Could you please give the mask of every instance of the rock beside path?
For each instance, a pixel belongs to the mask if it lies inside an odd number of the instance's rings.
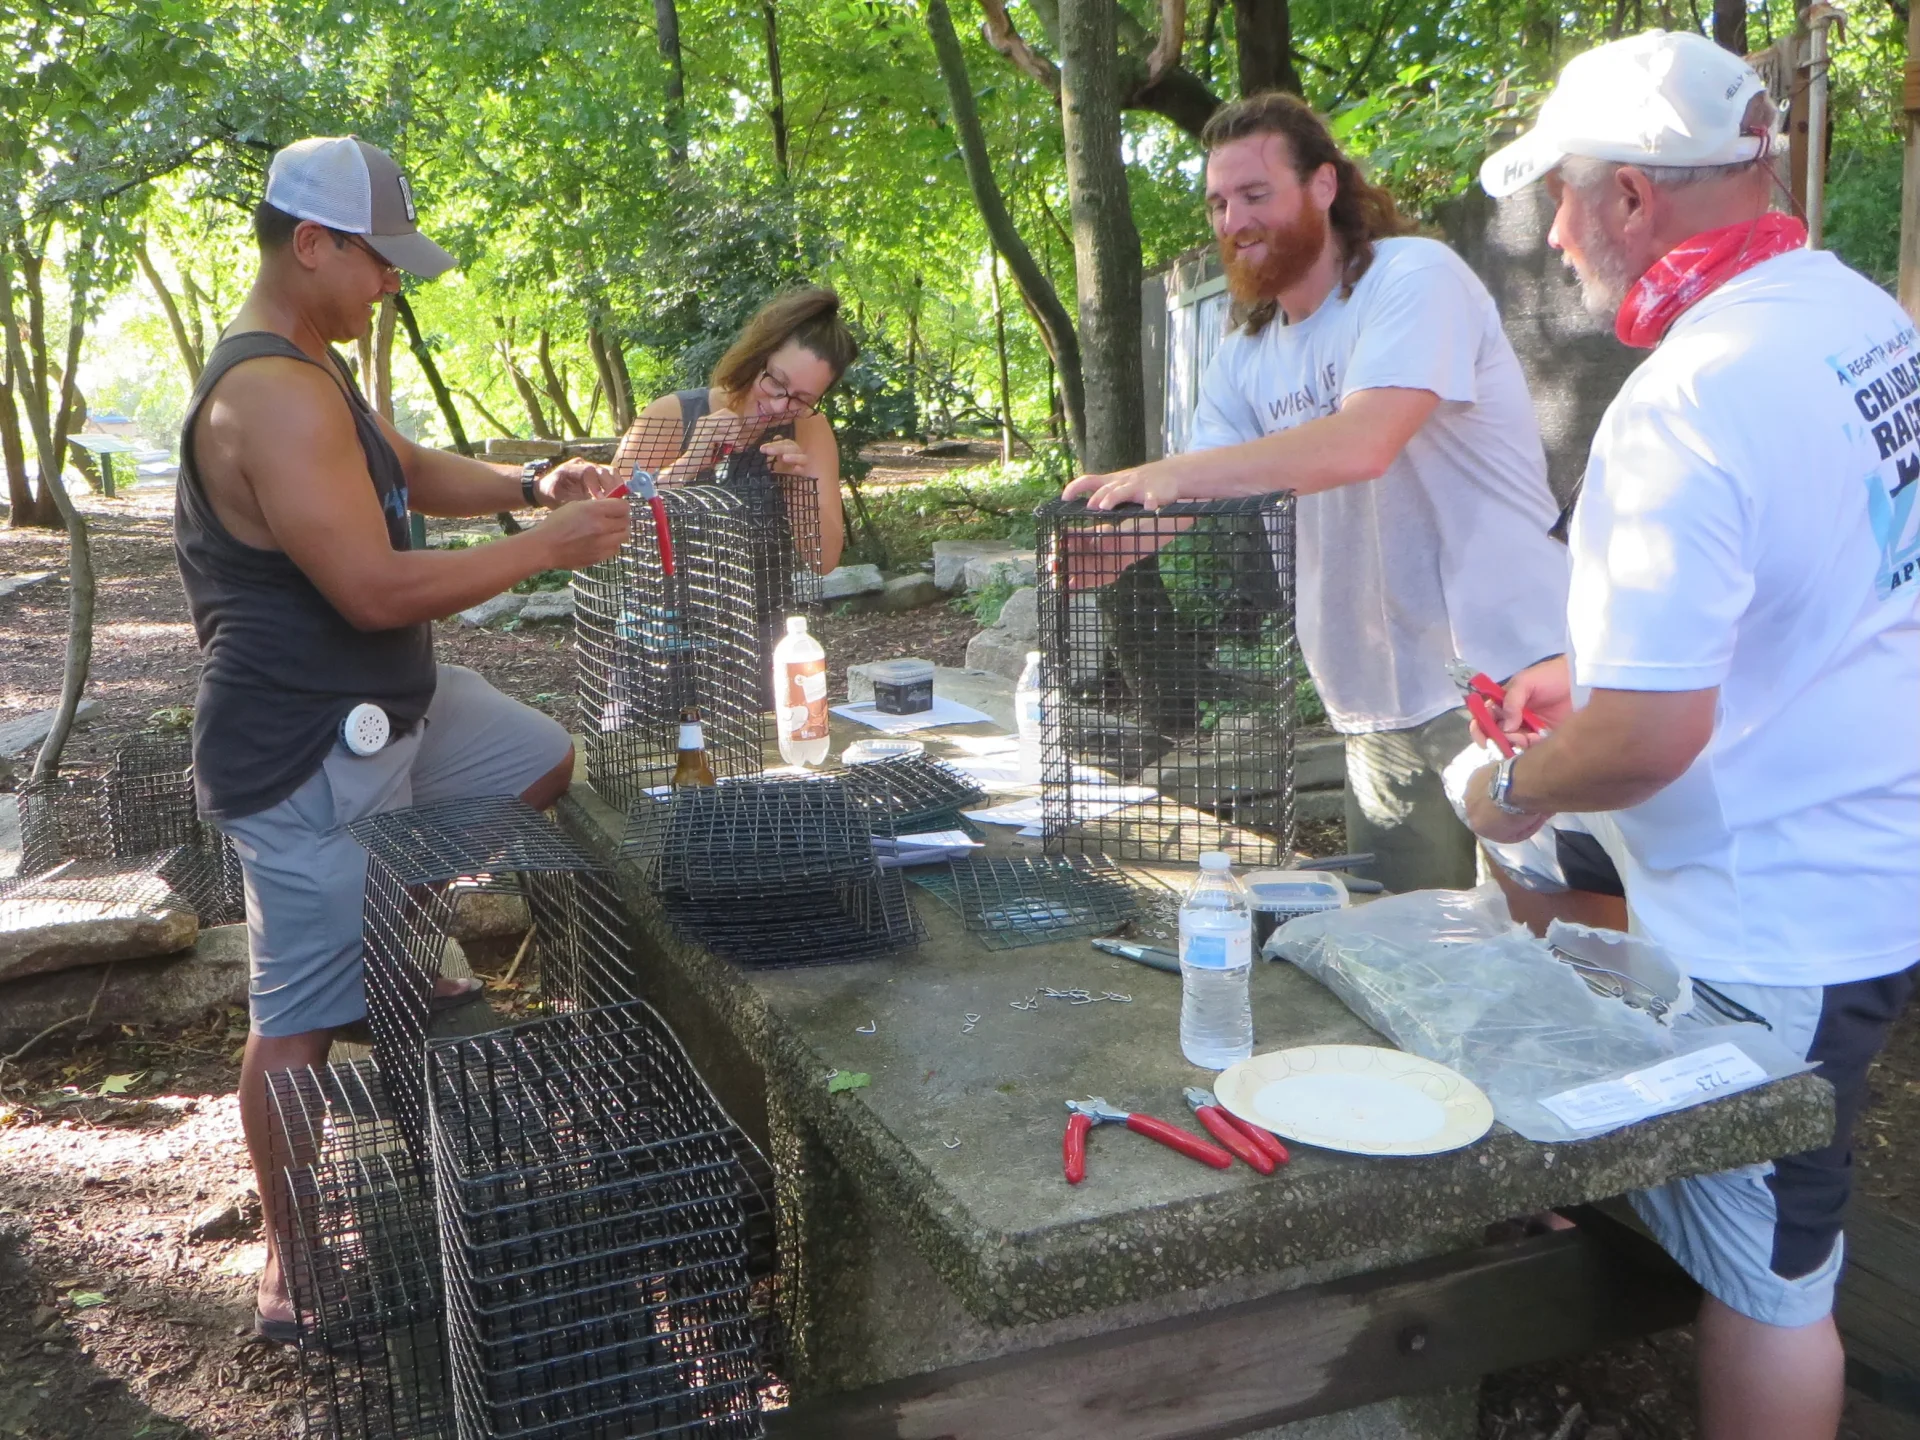
[[[9,1052],[51,1025],[75,1017],[84,1017],[98,995],[93,1017],[95,1026],[136,1025],[169,1028],[191,1024],[209,1010],[246,1005],[248,973],[248,942],[244,923],[202,929],[189,952],[169,957],[90,965],[0,984],[0,1053]]]
[[[150,870],[125,868],[113,861],[74,861],[27,883],[0,901],[0,982],[110,961],[140,959],[176,953],[194,944],[200,925],[193,907]]]
[[[0,724],[0,757],[16,755],[43,742],[51,729],[56,711],[48,709],[29,713]],[[101,701],[83,698],[77,707],[74,722],[76,726],[91,721],[101,710]]]

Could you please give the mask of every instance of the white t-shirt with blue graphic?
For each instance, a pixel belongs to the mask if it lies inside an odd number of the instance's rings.
[[[1336,292],[1298,324],[1272,323],[1257,337],[1238,332],[1226,338],[1203,378],[1189,449],[1241,444],[1334,413],[1350,394],[1376,388],[1421,389],[1437,395],[1441,403],[1380,478],[1305,496],[1297,500],[1296,632],[1333,726],[1346,734],[1409,729],[1462,704],[1445,664],[1456,656],[1498,678],[1565,649],[1566,549],[1549,535],[1559,511],[1546,482],[1546,459],[1522,371],[1485,285],[1453,251],[1435,240],[1405,236],[1376,243],[1374,260],[1349,297]]]
[[[1573,573],[1569,612],[1574,678],[1583,686],[1651,692],[1720,688],[1711,743],[1678,782],[1595,828],[1621,866],[1636,927],[1674,952],[1703,980],[1817,986],[1888,974],[1920,960],[1920,400],[1920,346],[1913,322],[1888,295],[1826,253],[1800,250],[1767,261],[1723,285],[1681,316],[1658,349],[1631,375],[1601,422],[1571,529]]]

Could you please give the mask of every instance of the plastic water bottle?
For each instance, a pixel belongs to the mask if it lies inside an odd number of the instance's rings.
[[[827,758],[830,746],[827,706],[826,658],[820,645],[809,633],[805,617],[793,616],[787,619],[787,635],[775,648],[771,663],[779,748],[787,765],[818,765]]]
[[[1200,856],[1200,873],[1184,899],[1179,913],[1179,954],[1183,985],[1180,1033],[1182,1052],[1190,1064],[1219,1071],[1251,1055],[1253,1038],[1249,991],[1252,956],[1252,918],[1248,894],[1231,870],[1230,856],[1216,852]]]
[[[1023,783],[1036,784],[1041,781],[1042,693],[1040,687],[1041,652],[1031,651],[1026,654],[1025,665],[1016,685],[1015,698],[1015,713],[1018,738],[1018,755],[1019,777]]]

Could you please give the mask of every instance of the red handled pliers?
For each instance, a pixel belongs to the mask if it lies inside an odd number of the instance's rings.
[[[1235,1116],[1221,1106],[1212,1092],[1204,1088],[1189,1087],[1184,1090],[1185,1099],[1203,1126],[1231,1153],[1263,1175],[1269,1175],[1280,1165],[1288,1163],[1290,1156],[1284,1145],[1269,1131]]]
[[[1505,688],[1484,673],[1475,671],[1463,661],[1457,659],[1447,663],[1448,673],[1464,694],[1466,707],[1478,726],[1505,756],[1512,757],[1516,752],[1490,707],[1505,702]],[[1524,707],[1521,713],[1523,727],[1544,734],[1551,728],[1537,713]]]
[[[625,498],[630,495],[646,501],[653,516],[663,575],[671,577],[674,572],[674,558],[670,528],[663,499],[659,496],[654,475],[642,469],[636,464],[630,483],[624,482],[608,492],[604,498],[612,499]]]
[[[1229,1153],[1179,1127],[1145,1114],[1127,1112],[1111,1106],[1102,1098],[1090,1097],[1084,1101],[1066,1101],[1070,1114],[1063,1142],[1063,1158],[1065,1177],[1070,1184],[1078,1184],[1084,1179],[1086,1171],[1086,1136],[1095,1123],[1119,1123],[1168,1147],[1217,1169],[1229,1169],[1233,1159]]]

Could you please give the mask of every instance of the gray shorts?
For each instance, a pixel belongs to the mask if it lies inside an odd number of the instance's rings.
[[[371,756],[356,756],[337,742],[316,772],[287,799],[262,812],[218,824],[233,842],[245,875],[250,955],[249,1002],[254,1034],[285,1036],[344,1026],[366,1015],[362,962],[362,912],[367,856],[344,827],[376,812],[456,798],[520,794],[563,761],[572,742],[562,724],[503,695],[469,668],[440,665],[435,693],[422,724]]]
[[[1777,987],[1714,982],[1714,988],[1770,1020],[1775,1037],[1817,1065],[1816,1073],[1834,1086],[1836,1118],[1834,1138],[1821,1149],[1716,1174],[1681,1179],[1628,1197],[1661,1244],[1707,1292],[1738,1313],[1766,1324],[1793,1328],[1815,1323],[1830,1313],[1844,1257],[1843,1224],[1851,1189],[1851,1133],[1867,1097],[1867,1071],[1913,990],[1920,967],[1888,976],[1826,987]]]
[[[1467,714],[1464,708],[1449,711],[1412,729],[1345,736],[1347,783],[1345,794],[1346,846],[1350,852],[1373,852],[1376,861],[1352,872],[1379,881],[1396,893],[1432,888],[1467,889],[1476,883],[1476,841],[1454,812],[1445,792],[1440,773],[1470,743]]]

